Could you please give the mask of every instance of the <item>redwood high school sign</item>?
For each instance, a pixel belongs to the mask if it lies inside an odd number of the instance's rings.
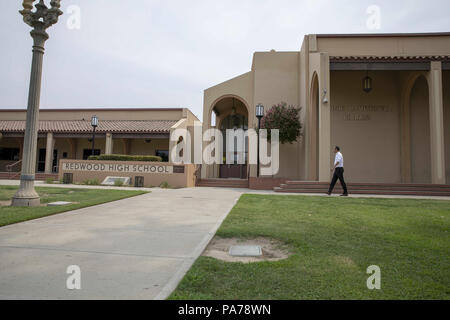
[[[114,164],[96,163],[68,162],[63,162],[62,167],[63,171],[72,171],[95,172],[122,173],[139,173],[143,174],[147,173],[168,174],[174,173],[173,166],[167,165],[141,164],[134,164],[118,163]]]

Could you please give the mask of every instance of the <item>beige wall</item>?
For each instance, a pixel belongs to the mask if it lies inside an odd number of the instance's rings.
[[[130,145],[130,154],[135,155],[155,155],[157,149],[158,150],[169,150],[169,140],[167,139],[151,139],[150,143],[145,142],[145,139],[132,139]]]
[[[370,72],[373,82],[373,90],[369,93],[365,93],[362,89],[362,79],[367,75],[363,71],[333,71],[331,75],[331,85],[333,89],[331,93],[332,108],[331,117],[331,146],[340,145],[344,158],[346,180],[353,182],[380,182],[401,183],[400,156],[400,127],[399,108],[400,104],[399,85],[396,73],[387,71]],[[354,106],[386,106],[391,111],[351,111]],[[361,118],[366,119],[369,115],[369,120],[356,120]],[[349,113],[352,117],[346,118]]]
[[[274,105],[284,101],[289,105],[300,106],[299,95],[299,68],[300,56],[299,52],[258,52],[254,54],[253,64],[254,80],[254,96],[253,100],[255,104],[262,103],[265,107],[266,112]],[[300,179],[301,158],[300,151],[301,138],[298,141],[291,144],[280,145],[280,168],[278,173],[273,177],[282,178]],[[254,118],[254,112],[255,106],[251,105],[253,110],[251,113]]]
[[[361,55],[370,56],[380,56],[403,55],[415,56],[416,55],[449,55],[449,36],[429,36],[415,37],[407,36],[399,37],[395,36],[389,37],[375,37],[371,36],[365,37],[321,37],[317,34],[317,51],[326,52],[331,55],[342,56],[357,56]]]

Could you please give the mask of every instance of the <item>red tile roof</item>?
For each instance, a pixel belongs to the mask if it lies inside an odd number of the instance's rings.
[[[99,121],[99,125],[96,130],[96,132],[103,133],[141,133],[166,134],[170,132],[170,128],[178,121],[170,120],[144,120],[140,121],[128,120],[105,120]],[[78,120],[64,120],[60,121],[39,121],[39,132],[42,133],[50,132],[57,133],[88,133],[92,132],[92,128],[90,121]],[[0,132],[7,133],[16,133],[25,131],[25,121],[15,120],[0,120]]]
[[[450,61],[450,55],[437,55],[429,56],[423,55],[425,56],[330,56],[330,61],[333,62],[419,62],[440,61]]]

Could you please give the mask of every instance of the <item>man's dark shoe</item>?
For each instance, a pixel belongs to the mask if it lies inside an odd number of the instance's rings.
[[[329,192],[325,193],[329,196],[331,195],[331,192]]]
[[[340,196],[348,197],[347,196],[349,195],[347,194],[342,194]]]

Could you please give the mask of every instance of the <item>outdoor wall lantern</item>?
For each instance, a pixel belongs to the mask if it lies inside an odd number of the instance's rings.
[[[369,93],[372,89],[372,78],[369,77],[367,72],[365,79],[364,77],[363,82],[363,91],[366,91],[364,92]]]
[[[323,92],[323,100],[322,100],[324,104],[327,104],[328,102],[327,93],[327,89],[324,89]]]
[[[98,117],[94,115],[91,119],[91,125],[93,128],[92,146],[92,155],[95,155],[95,135],[96,129],[98,125]]]
[[[261,126],[261,120],[264,116],[264,107],[262,104],[258,104],[256,107],[256,116],[258,120],[258,131],[257,150],[257,177],[259,177],[260,173],[260,160],[259,155],[260,151],[259,131]]]

